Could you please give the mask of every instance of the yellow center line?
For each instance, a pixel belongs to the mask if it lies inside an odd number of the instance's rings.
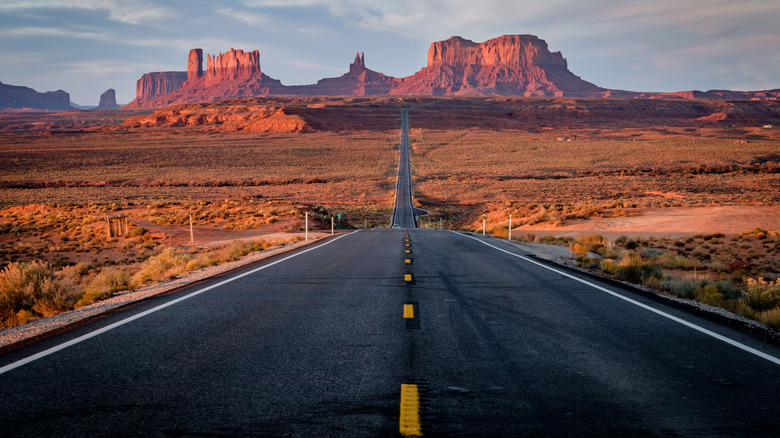
[[[411,304],[404,304],[404,318],[409,319],[413,319],[414,317],[414,306]]]
[[[407,436],[422,436],[421,429],[419,411],[419,394],[417,385],[411,384],[401,384],[401,400],[400,407],[399,430],[402,435]]]
[[[404,280],[407,282],[411,282],[412,280],[412,274],[408,274],[408,273],[404,275]]]

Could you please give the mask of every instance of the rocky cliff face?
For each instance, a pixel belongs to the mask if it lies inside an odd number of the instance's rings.
[[[114,89],[109,89],[101,94],[99,104],[95,109],[98,110],[112,110],[120,108],[116,101],[116,95]]]
[[[390,94],[433,94],[544,96],[593,95],[604,90],[577,77],[568,70],[566,61],[560,52],[550,52],[545,41],[531,35],[506,35],[479,44],[459,37],[453,37],[447,40],[433,43],[429,49],[427,67],[410,77],[404,78],[399,85],[392,90]]]
[[[0,81],[0,109],[27,109],[50,110],[70,110],[74,109],[70,104],[70,97],[68,93],[62,90],[41,93],[27,87],[4,84]]]
[[[170,71],[168,72],[158,72],[146,73],[137,81],[136,88],[136,99],[124,107],[128,108],[138,108],[147,107],[157,98],[172,92],[180,87],[187,79],[187,72]]]
[[[246,52],[231,48],[230,51],[215,56],[207,55],[207,67],[205,73],[206,81],[211,84],[215,84],[244,79],[262,76],[259,59],[259,51]]]

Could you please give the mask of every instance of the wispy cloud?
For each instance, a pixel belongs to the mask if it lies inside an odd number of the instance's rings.
[[[55,27],[43,27],[29,26],[27,27],[12,28],[0,30],[0,37],[51,37],[66,38],[93,39],[101,39],[106,37],[106,34],[100,31],[79,29],[74,29]]]
[[[63,66],[66,72],[80,74],[86,73],[92,76],[108,76],[112,77],[119,74],[134,73],[141,71],[153,70],[158,66],[153,63],[140,63],[131,61],[111,60],[95,60],[93,61],[82,61],[65,63]]]
[[[231,8],[219,8],[214,11],[219,14],[253,26],[265,25],[272,21],[272,18],[268,15],[250,12],[243,10],[238,10]]]
[[[0,11],[9,11],[67,9],[77,9],[93,11],[104,11],[110,19],[120,22],[137,25],[145,24],[150,22],[176,18],[179,14],[173,9],[154,2],[142,0],[4,0],[0,5]]]

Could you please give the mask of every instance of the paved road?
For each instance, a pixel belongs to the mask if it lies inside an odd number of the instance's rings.
[[[4,436],[398,436],[400,431],[418,429],[425,436],[773,436],[780,430],[780,349],[733,330],[658,303],[639,294],[540,263],[506,242],[445,231],[385,229],[354,232],[142,304],[0,356],[0,430]]]
[[[0,428],[6,436],[370,436],[398,436],[400,391],[402,383],[419,387],[421,431],[428,436],[553,436],[773,436],[780,426],[780,365],[582,283],[482,243],[522,255],[504,242],[424,229],[409,231],[409,248],[402,230],[361,231],[193,296],[189,296],[224,278],[157,299],[0,357],[0,367],[178,298],[191,297],[0,375]],[[780,352],[749,337],[596,281],[618,294],[717,332],[778,358]],[[416,318],[404,319],[404,304],[413,304]],[[406,268],[414,275],[410,285],[402,279]]]
[[[396,197],[396,203],[392,219],[392,226],[409,229],[416,228],[416,221],[412,199],[412,193],[411,176],[409,152],[409,141],[408,132],[409,128],[408,119],[408,108],[402,111],[402,119],[399,168],[398,175]]]

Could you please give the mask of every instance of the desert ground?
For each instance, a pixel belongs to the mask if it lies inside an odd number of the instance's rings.
[[[46,263],[45,275],[75,283],[69,304],[51,305],[62,311],[110,269],[124,288],[139,285],[138,271],[165,253],[185,264],[236,241],[254,241],[269,246],[297,236],[308,213],[312,228],[329,231],[332,216],[338,229],[387,226],[393,205],[401,109],[410,107],[412,161],[415,201],[430,214],[421,218],[421,225],[480,231],[483,227],[497,238],[507,236],[510,214],[514,238],[568,245],[592,242],[597,234],[614,259],[620,250],[651,249],[690,259],[697,275],[731,283],[737,291],[751,278],[776,279],[780,270],[778,251],[780,220],[780,102],[542,98],[446,98],[418,97],[280,98],[233,99],[211,103],[179,105],[159,110],[0,113],[0,267],[6,270],[27,263]],[[50,313],[29,307],[5,311],[3,325],[12,325]],[[106,236],[106,216],[125,215],[130,225],[126,236]],[[196,241],[190,242],[190,216]],[[154,279],[176,274],[165,270]],[[649,251],[643,257],[648,260],[659,255]],[[686,269],[670,267],[684,277]]]

